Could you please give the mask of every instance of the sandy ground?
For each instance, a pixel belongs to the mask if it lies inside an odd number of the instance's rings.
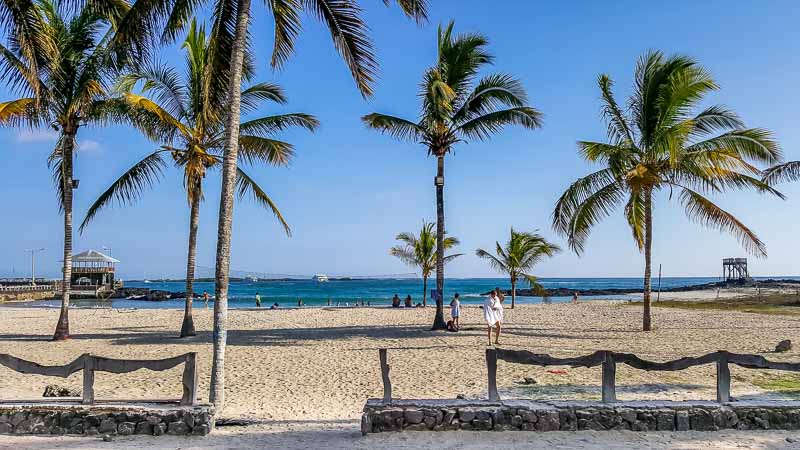
[[[467,330],[457,333],[428,332],[434,309],[359,308],[283,310],[230,310],[226,373],[226,408],[222,416],[258,419],[263,424],[243,430],[223,429],[207,441],[158,440],[166,448],[204,448],[219,438],[231,443],[265,435],[282,447],[281,442],[326,440],[325,433],[344,447],[382,442],[394,447],[438,441],[440,434],[428,433],[358,439],[356,420],[367,398],[382,395],[377,349],[388,348],[395,396],[402,398],[452,398],[459,394],[481,398],[486,392],[484,355],[486,337],[479,308],[465,307],[462,320]],[[782,339],[800,340],[800,317],[697,310],[654,309],[655,332],[640,333],[641,308],[609,302],[584,302],[579,304],[529,305],[506,310],[506,326],[501,342],[502,346],[561,356],[581,355],[600,349],[630,352],[651,360],[664,360],[720,350],[745,353],[761,353],[775,360],[798,361],[798,349],[782,354],[767,353]],[[183,311],[79,309],[70,312],[73,338],[65,342],[49,342],[58,310],[12,307],[0,309],[0,351],[45,364],[62,364],[86,352],[106,357],[140,359],[162,358],[190,351],[200,352],[201,398],[206,398],[210,369],[212,312],[201,307],[194,312],[199,336],[188,339],[175,339]],[[502,396],[530,396],[552,398],[599,398],[599,369],[534,368],[500,362],[498,378]],[[622,399],[714,399],[715,370],[711,365],[678,372],[650,373],[618,366],[618,396]],[[140,371],[122,375],[97,373],[95,387],[97,398],[116,399],[180,398],[180,367],[167,372]],[[67,380],[19,374],[0,367],[0,395],[4,399],[38,398],[46,384],[55,383],[81,388],[80,372]],[[589,434],[554,433],[546,438],[513,433],[514,437],[501,437],[510,447],[537,442],[584,448],[581,439],[597,442],[614,438]],[[655,442],[674,443],[681,449],[723,443],[725,434],[653,434]],[[761,371],[732,368],[734,397],[763,396],[752,380],[765,376]],[[784,446],[787,433],[747,434],[730,432],[731,443],[754,438],[749,446]],[[63,444],[63,448],[91,448],[93,440],[64,438],[32,441],[23,447],[46,448]],[[539,382],[533,387],[520,386],[519,381],[529,375]],[[625,442],[635,446],[640,435],[626,434]],[[0,446],[22,442],[0,438]],[[123,440],[113,447],[126,448]],[[327,423],[334,429],[323,433]],[[129,448],[142,445],[133,440]]]

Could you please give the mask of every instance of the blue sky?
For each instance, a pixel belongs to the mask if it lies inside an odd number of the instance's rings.
[[[436,24],[455,18],[457,31],[477,31],[489,36],[496,61],[494,69],[519,76],[528,90],[531,104],[545,113],[545,128],[533,131],[510,128],[491,141],[459,145],[446,161],[446,215],[448,232],[461,238],[464,256],[448,267],[448,276],[492,276],[491,268],[473,255],[476,248],[493,248],[494,241],[506,239],[510,225],[518,229],[539,229],[557,242],[564,243],[550,228],[552,205],[571,181],[593,169],[577,155],[575,140],[603,140],[605,127],[600,119],[596,77],[600,72],[612,75],[619,100],[628,95],[636,58],[648,49],[692,55],[708,69],[723,88],[707,101],[724,104],[739,112],[748,125],[772,129],[789,159],[800,159],[798,117],[792,112],[800,100],[800,3],[789,1],[556,2],[506,1],[487,7],[484,1],[432,0],[431,24],[420,28],[378,1],[363,0],[381,63],[381,76],[373,99],[364,102],[321,25],[307,19],[295,55],[283,69],[274,73],[267,66],[271,43],[271,23],[258,8],[253,29],[260,79],[278,82],[288,91],[288,106],[265,106],[263,113],[301,111],[315,114],[323,124],[317,133],[294,131],[280,136],[297,145],[297,156],[290,168],[259,168],[250,170],[277,202],[292,227],[294,236],[287,239],[270,214],[247,202],[238,203],[235,211],[232,268],[281,274],[392,274],[412,271],[387,254],[398,231],[417,231],[423,219],[435,219],[434,188],[435,163],[420,146],[397,142],[362,127],[359,117],[374,110],[414,118],[418,113],[417,84],[424,69],[434,61]],[[46,159],[56,137],[43,131],[0,129],[0,204],[0,275],[29,275],[29,260],[24,248],[47,247],[37,262],[41,275],[58,276],[63,231]],[[75,235],[75,251],[111,246],[125,278],[183,275],[189,212],[179,172],[171,168],[163,181],[132,207],[108,209],[81,235]],[[655,208],[654,264],[663,264],[665,276],[716,276],[720,271],[720,258],[746,255],[734,238],[687,221],[678,203],[660,195]],[[750,260],[753,275],[798,275],[800,246],[795,230],[800,202],[800,184],[781,186],[789,201],[733,192],[715,199],[754,229],[769,247],[769,259]],[[82,180],[75,199],[75,219],[78,223],[95,197],[128,167],[154,148],[154,144],[125,127],[80,129],[76,176]],[[581,259],[567,251],[538,267],[539,276],[640,276],[643,261],[619,212],[596,228]],[[213,266],[219,179],[214,173],[207,178],[198,245],[198,265]],[[183,62],[175,48],[164,49],[161,59]],[[2,88],[0,99],[11,95]]]

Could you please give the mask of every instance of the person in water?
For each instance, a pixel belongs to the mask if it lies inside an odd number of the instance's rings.
[[[259,293],[257,292],[256,291],[255,298],[255,303],[257,308],[260,308],[261,306],[261,298]]]
[[[408,296],[405,298],[404,306],[407,308],[413,307],[413,304],[412,299],[410,295],[406,295]]]
[[[303,302],[302,298],[298,298],[298,302],[297,305],[298,307],[302,307],[303,306]]]

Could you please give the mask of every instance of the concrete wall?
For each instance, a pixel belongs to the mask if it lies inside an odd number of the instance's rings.
[[[172,405],[119,405],[99,406],[54,404],[0,404],[0,434],[101,435],[129,435],[133,434],[160,435],[207,435],[213,428],[213,408],[209,406],[179,407]]]
[[[722,429],[771,429],[800,430],[800,401],[777,402],[733,402],[725,405],[713,402],[623,402],[606,404],[594,402],[538,402],[518,400],[493,403],[485,401],[433,400],[401,400],[386,404],[379,400],[369,400],[364,409],[361,428],[363,434],[388,431],[493,430],[553,431],[592,430],[677,431],[714,431]]]

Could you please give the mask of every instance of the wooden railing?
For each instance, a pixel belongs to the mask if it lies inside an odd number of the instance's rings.
[[[717,382],[716,389],[718,403],[730,402],[730,373],[729,364],[734,364],[742,367],[754,369],[768,369],[800,372],[800,363],[772,362],[760,355],[742,354],[719,351],[696,357],[687,357],[665,362],[656,362],[644,360],[633,354],[607,351],[598,351],[588,355],[571,358],[557,358],[544,354],[537,354],[527,351],[488,348],[486,352],[486,358],[488,377],[488,396],[490,401],[500,401],[497,389],[496,375],[498,359],[509,362],[542,366],[594,367],[602,365],[601,392],[602,402],[616,402],[616,363],[622,363],[638,369],[649,371],[671,371],[682,370],[695,366],[716,363]]]
[[[57,366],[45,366],[6,354],[0,354],[0,365],[23,374],[33,374],[66,378],[78,371],[83,370],[83,383],[82,404],[95,404],[94,387],[94,377],[96,371],[120,374],[127,373],[142,369],[146,369],[154,371],[164,371],[177,366],[181,363],[185,363],[182,379],[183,394],[180,400],[180,405],[197,405],[198,377],[196,358],[196,353],[192,352],[171,358],[158,360],[127,360],[107,358],[84,354],[68,364]],[[57,397],[51,401],[60,401]]]
[[[644,360],[633,354],[608,351],[598,351],[588,355],[570,358],[557,358],[544,354],[537,354],[527,351],[488,348],[486,352],[486,359],[488,379],[488,400],[495,402],[500,401],[496,377],[498,360],[529,365],[546,366],[592,367],[601,366],[601,402],[616,402],[616,363],[622,363],[644,371],[675,371],[706,364],[716,364],[717,382],[716,387],[718,403],[730,402],[730,385],[731,381],[729,364],[733,364],[746,368],[779,370],[800,372],[800,363],[775,362],[758,355],[731,353],[723,350],[697,357],[687,357],[665,362],[656,362]],[[384,403],[392,403],[392,390],[387,350],[379,349],[379,357],[384,390],[383,399]]]

